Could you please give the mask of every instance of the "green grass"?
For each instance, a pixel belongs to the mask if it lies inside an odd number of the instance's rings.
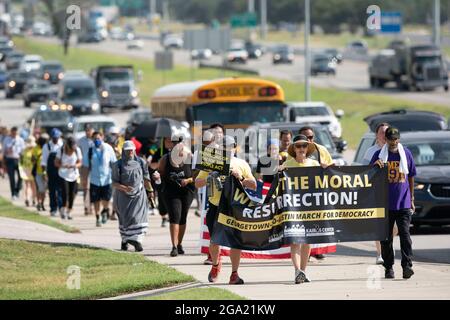
[[[29,221],[46,225],[66,232],[73,233],[79,233],[80,231],[76,228],[62,224],[58,222],[52,220],[51,218],[43,216],[36,212],[32,212],[28,210],[18,207],[12,204],[12,203],[1,197],[0,198],[0,216],[4,217]]]
[[[245,300],[245,298],[235,294],[227,290],[218,288],[207,287],[205,288],[195,288],[179,290],[158,295],[142,298],[142,300]]]
[[[172,268],[148,260],[141,255],[133,253],[123,253],[106,250],[75,246],[41,244],[23,241],[5,240],[0,240],[0,299],[46,299],[91,299],[109,297],[140,291],[160,288],[193,281],[192,277],[181,273]],[[80,270],[80,290],[68,289],[67,284],[69,275],[67,271],[70,266],[78,266]],[[75,283],[69,279],[69,283]]]
[[[333,110],[344,109],[345,115],[342,120],[343,136],[349,143],[349,148],[356,148],[362,136],[367,129],[367,124],[362,120],[366,115],[398,108],[408,108],[428,110],[441,113],[448,117],[450,116],[450,108],[443,106],[415,102],[394,98],[389,96],[332,89],[312,87],[311,94],[313,100],[327,102]],[[43,43],[27,39],[14,38],[16,45],[23,51],[41,55],[46,59],[56,59],[64,63],[66,69],[83,69],[88,71],[93,67],[100,64],[133,64],[136,70],[141,69],[144,73],[143,81],[139,84],[142,104],[148,105],[153,92],[159,87],[163,85],[161,78],[161,72],[155,71],[151,60],[132,58],[117,55],[100,53],[92,50],[76,48],[71,48],[68,56],[64,56],[61,46]],[[287,101],[304,101],[304,86],[300,83],[275,79],[271,79],[283,87]],[[166,83],[178,82],[191,80],[190,71],[188,67],[178,65],[172,70],[166,72]],[[221,77],[221,71],[210,69],[195,69],[195,79],[212,79]],[[226,71],[226,76],[243,76],[239,72]]]

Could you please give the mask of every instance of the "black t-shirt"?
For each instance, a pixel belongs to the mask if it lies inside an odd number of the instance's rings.
[[[262,179],[264,183],[265,182],[271,183],[274,179],[275,174],[277,174],[278,170],[278,165],[271,169],[273,170],[267,169],[270,168],[272,163],[271,161],[272,159],[268,156],[262,156],[258,161],[257,165],[256,172],[260,174],[263,170],[261,169],[265,169],[264,172],[265,174],[262,175]],[[267,174],[267,170],[271,170],[269,174]]]
[[[172,194],[179,194],[180,192],[184,192],[188,191],[195,192],[195,186],[191,183],[184,187],[180,185],[182,179],[192,178],[193,174],[190,164],[185,164],[180,167],[174,167],[171,163],[169,157],[170,157],[170,153],[162,159],[165,164],[164,176],[163,174],[162,179],[164,186],[164,190]]]

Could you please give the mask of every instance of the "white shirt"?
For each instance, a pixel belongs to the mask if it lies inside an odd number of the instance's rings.
[[[65,180],[71,182],[75,181],[77,180],[79,176],[79,172],[78,168],[62,168],[65,166],[75,166],[77,162],[77,160],[82,160],[82,156],[81,151],[79,147],[77,147],[75,152],[73,152],[70,156],[63,152],[63,149],[61,149],[57,152],[56,157],[57,159],[61,160],[61,166],[58,171],[59,176]],[[62,157],[61,158],[61,154],[62,152]]]
[[[47,165],[48,157],[50,153],[52,153],[57,152],[62,145],[63,145],[63,141],[60,139],[59,139],[57,144],[54,144],[53,141],[50,140],[47,144],[44,145],[42,151],[41,166],[42,166],[46,167]],[[49,144],[50,146],[50,151],[49,148]]]
[[[19,136],[14,137],[14,138],[10,136],[6,136],[3,141],[3,147],[4,155],[6,158],[19,159],[22,153],[25,148],[25,144],[23,139]]]
[[[367,149],[362,161],[362,164],[365,165],[369,165],[372,158],[375,153],[379,150],[381,150],[381,148],[376,142],[375,145],[374,145]]]

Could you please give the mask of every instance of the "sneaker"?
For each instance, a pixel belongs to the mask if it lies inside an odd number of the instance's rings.
[[[325,255],[321,254],[318,254],[316,255],[313,256],[318,260],[322,260],[325,259]]]
[[[385,271],[385,278],[388,279],[393,279],[395,278],[395,274],[393,269],[391,268],[387,269]]]
[[[162,218],[161,228],[162,227],[166,227],[166,226],[168,219],[166,218]]]
[[[121,251],[127,251],[128,249],[128,243],[126,242],[121,242]]]
[[[204,260],[203,264],[206,265],[213,265],[212,259],[210,255],[208,253],[208,256],[206,260]]]
[[[230,277],[229,284],[236,285],[244,284],[244,280],[241,278],[239,276],[237,272],[232,272],[231,276]]]
[[[381,265],[385,262],[384,261],[381,255],[377,255],[376,262],[377,265]]]
[[[65,211],[65,207],[64,209],[63,207],[59,209],[59,211],[61,219],[65,219],[66,218]]]
[[[140,252],[143,251],[143,247],[142,247],[141,243],[138,242],[133,240],[131,240],[127,242],[134,246],[136,252]]]
[[[102,220],[100,221],[104,224],[108,221],[109,211],[109,209],[106,209],[104,208],[101,213]]]
[[[41,205],[41,209],[42,211],[46,211],[46,209],[42,203]]]
[[[218,276],[221,270],[221,262],[219,261],[218,265],[214,266],[213,264],[212,267],[208,275],[208,281],[214,283],[212,282],[216,282],[218,280]]]
[[[36,205],[36,209],[38,212],[41,211],[41,207],[39,203]]]
[[[178,254],[185,254],[185,250],[184,252],[182,245],[180,244],[177,245],[177,250]]]
[[[309,278],[307,282],[306,280],[307,280],[306,274],[301,270],[296,270],[295,273],[295,284],[301,284],[299,283],[309,282]]]
[[[51,217],[56,217],[57,215],[57,211],[51,211],[50,213]]]
[[[102,225],[100,219],[97,219],[96,222],[96,227],[101,227]]]
[[[29,208],[30,204],[29,200],[25,200],[25,204],[27,208],[28,206]]]
[[[405,267],[404,269],[403,267],[403,279],[409,279],[414,273],[413,269],[409,267]]]
[[[69,211],[68,213],[67,211],[66,216],[68,220],[72,220],[73,218],[70,213]]]
[[[172,247],[172,249],[170,253],[170,256],[173,257],[177,256],[178,254],[178,252],[177,247]]]

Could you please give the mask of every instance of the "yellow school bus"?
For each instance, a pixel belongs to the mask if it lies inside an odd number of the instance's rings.
[[[156,90],[151,100],[151,105],[153,117],[166,117],[187,122],[192,125],[196,121],[201,121],[204,128],[210,124],[220,122],[227,128],[245,128],[255,122],[275,122],[284,121],[283,114],[285,106],[283,89],[277,84],[270,81],[254,78],[227,78],[214,80],[177,83],[165,86]]]

